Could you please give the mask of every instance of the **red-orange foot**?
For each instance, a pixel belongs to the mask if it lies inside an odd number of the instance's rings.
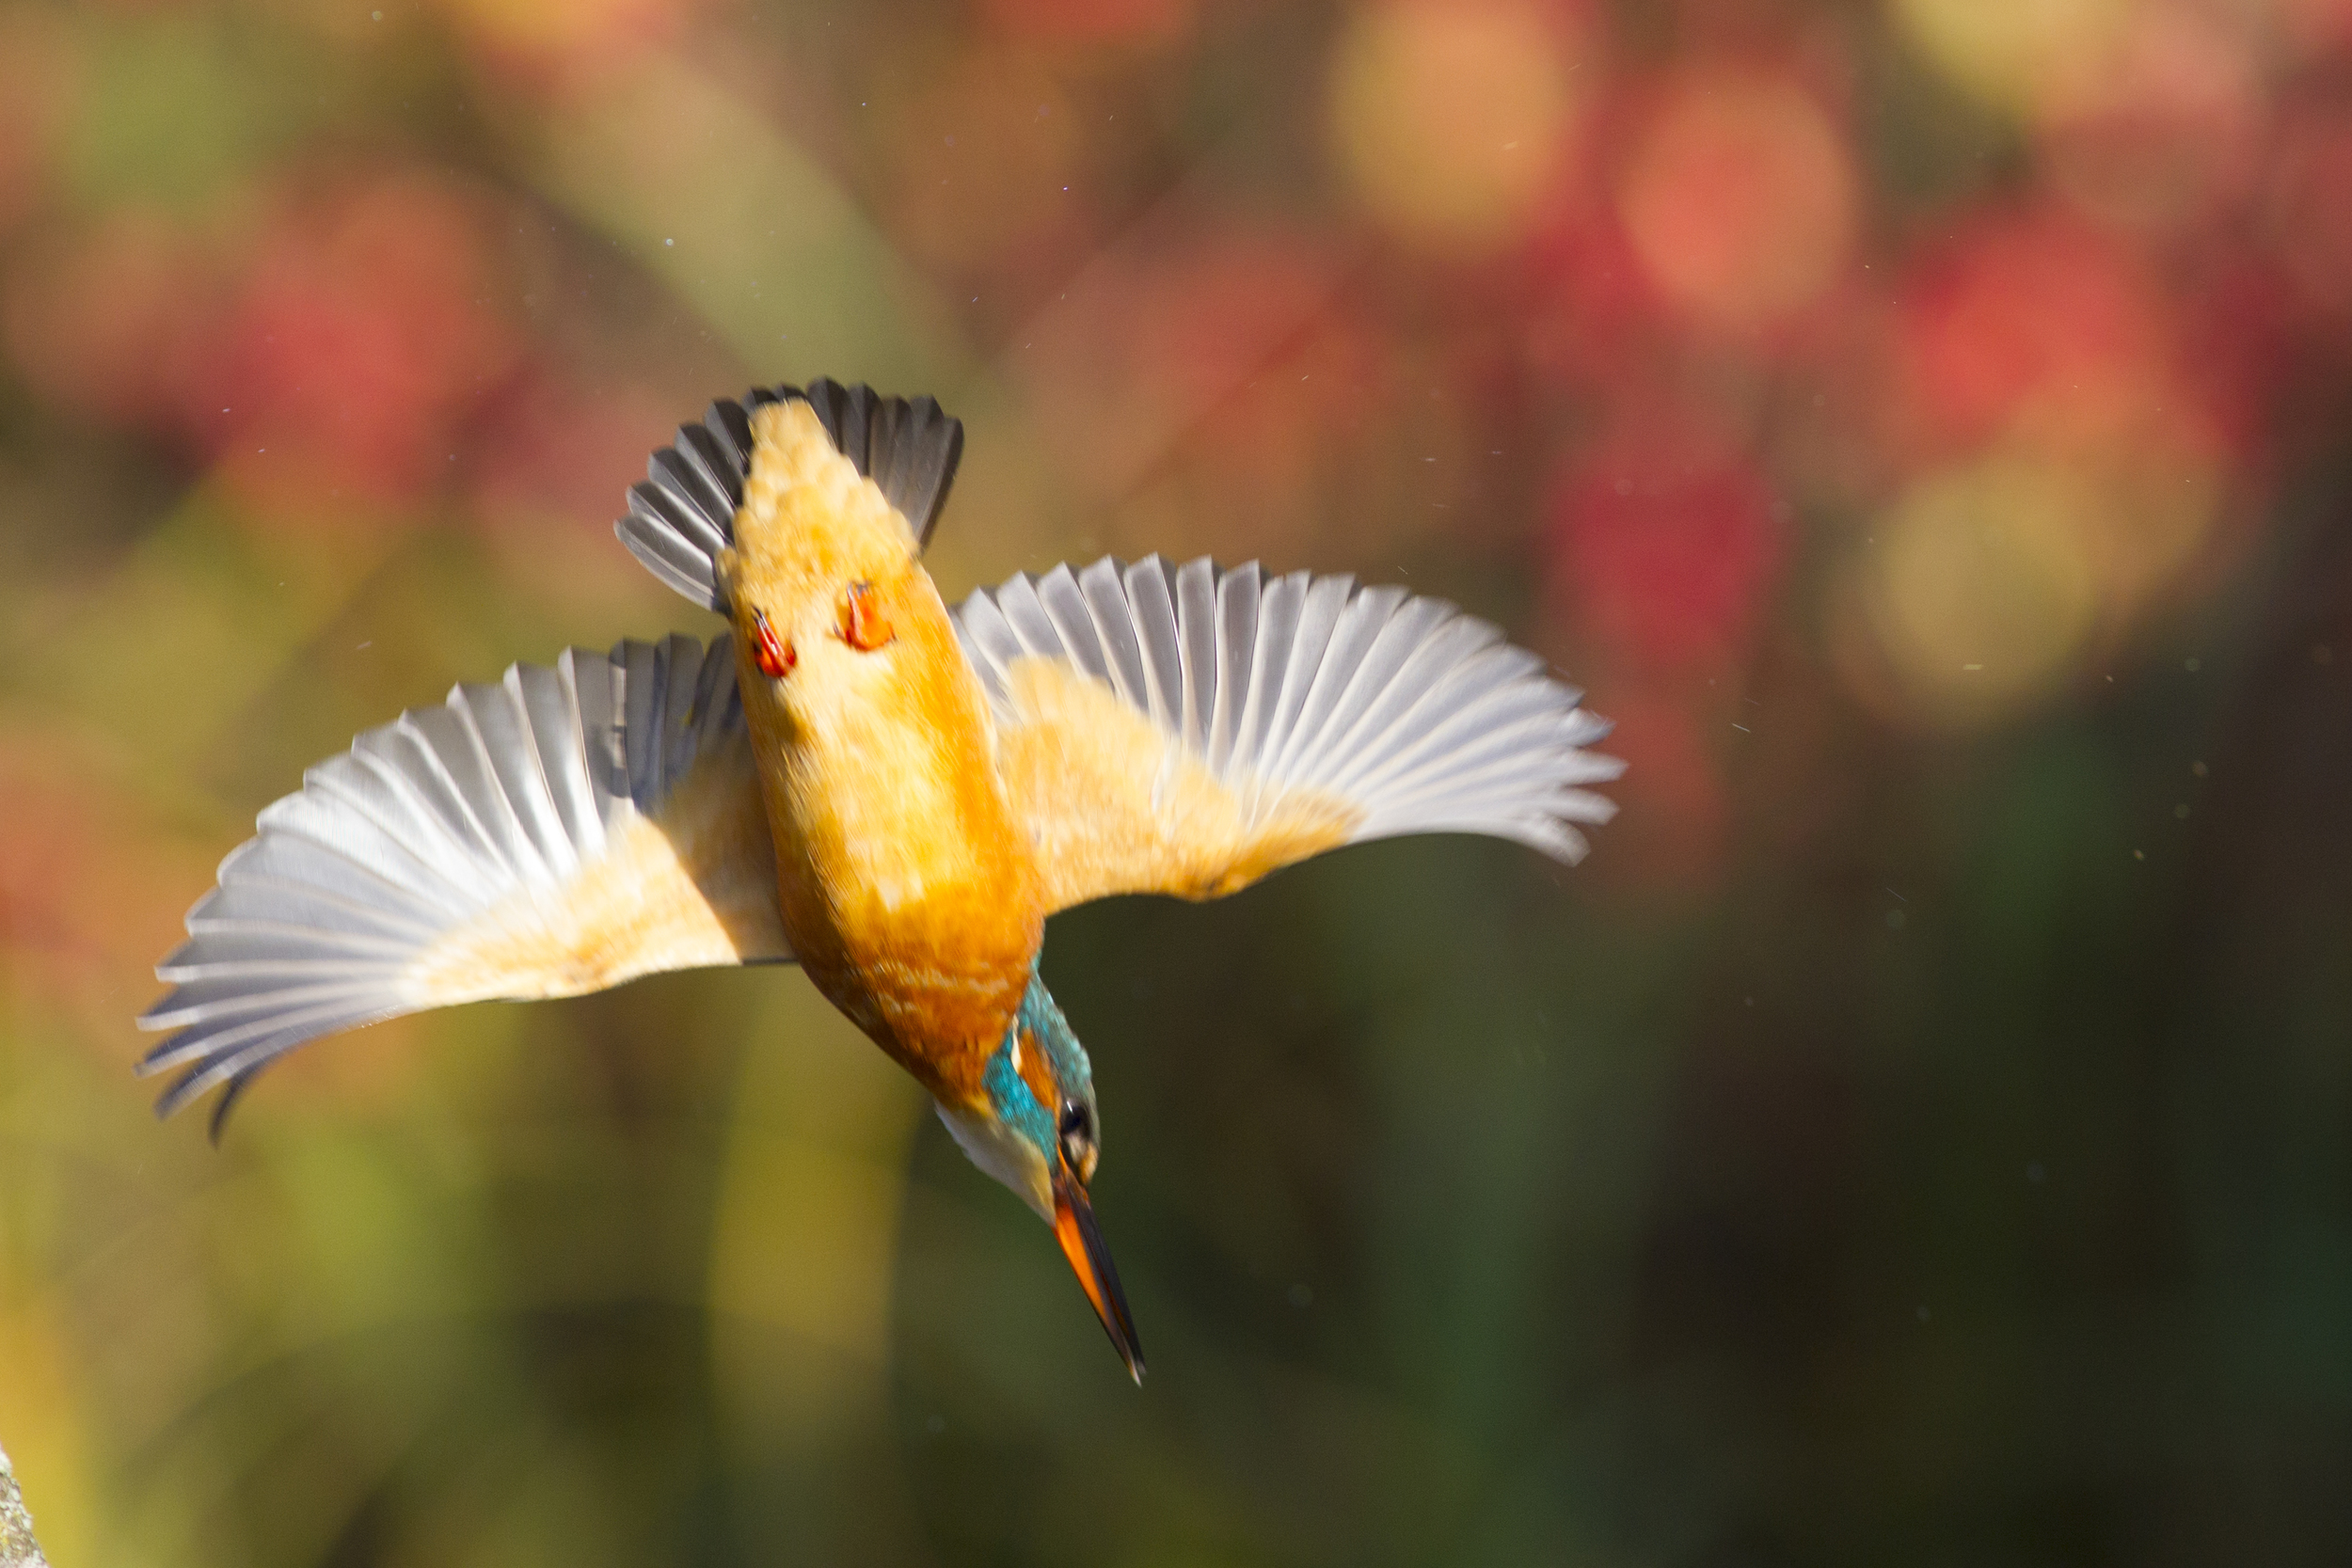
[[[839,634],[845,642],[861,651],[873,651],[889,643],[895,638],[895,630],[879,604],[873,584],[869,581],[856,581],[846,589],[841,602]]]
[[[762,673],[772,679],[780,679],[790,673],[797,664],[797,655],[790,643],[777,638],[764,610],[755,610],[754,614],[755,642],[754,650],[755,661]]]

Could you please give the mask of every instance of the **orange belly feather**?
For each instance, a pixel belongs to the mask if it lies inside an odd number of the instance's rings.
[[[1012,814],[994,762],[987,701],[904,522],[833,448],[806,403],[785,403],[757,411],[752,468],[733,547],[720,561],[735,616],[739,675],[774,844],[779,908],[795,953],[819,990],[933,1093],[950,1103],[977,1101],[987,1059],[1004,1037],[1027,986],[1043,930],[1044,894],[1031,848]],[[791,655],[781,678],[760,669],[761,618]]]

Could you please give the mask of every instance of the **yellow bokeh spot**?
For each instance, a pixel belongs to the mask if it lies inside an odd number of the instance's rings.
[[[1568,42],[1544,9],[1511,0],[1473,0],[1445,5],[1406,2],[1370,7],[1356,15],[1335,52],[1330,94],[1331,131],[1341,159],[1363,203],[1389,228],[1410,241],[1445,248],[1483,249],[1506,240],[1525,224],[1558,167],[1575,106],[1569,83]]]
[[[2102,73],[2132,16],[2137,0],[1893,0],[1893,12],[1905,34],[1937,70],[1960,87],[1989,104],[2020,115],[2030,115],[2089,87]]]
[[[2101,597],[2096,542],[2107,531],[2101,490],[2066,465],[1996,454],[1928,477],[1906,493],[1882,521],[1856,569],[1854,605],[1896,681],[1899,715],[1931,728],[1963,727],[1994,719],[2051,689],[2063,678],[2097,624]]]
[[[105,1523],[93,1505],[81,1411],[91,1403],[87,1390],[81,1386],[59,1304],[55,1298],[28,1300],[13,1306],[0,1290],[0,1410],[10,1421],[0,1450],[7,1452],[38,1534],[51,1560],[58,1563],[100,1560]]]

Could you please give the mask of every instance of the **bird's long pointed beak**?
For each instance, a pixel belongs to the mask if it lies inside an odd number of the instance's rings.
[[[1143,1356],[1113,1260],[1097,1227],[1085,1188],[1064,1168],[1054,1174],[1055,1228],[1057,1240],[1112,1342],[1138,1386],[1145,1370]]]

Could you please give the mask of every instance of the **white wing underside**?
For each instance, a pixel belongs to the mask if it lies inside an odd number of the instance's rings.
[[[1073,721],[1041,715],[1034,695],[1040,660],[1099,684],[1149,724],[1159,745],[1132,763],[1154,768],[1144,795],[1165,816],[1178,773],[1197,780],[1186,823],[1164,824],[1163,844],[1198,830],[1204,791],[1223,791],[1214,859],[1232,836],[1253,873],[1271,868],[1248,851],[1250,835],[1296,816],[1302,801],[1343,819],[1330,842],[1295,839],[1306,851],[1407,833],[1460,831],[1509,838],[1571,863],[1586,848],[1577,824],[1606,821],[1614,806],[1584,786],[1618,776],[1623,763],[1583,749],[1608,733],[1608,723],[1580,707],[1581,693],[1550,677],[1540,657],[1506,642],[1499,629],[1442,601],[1391,587],[1360,589],[1350,577],[1265,576],[1255,563],[1222,571],[1204,558],[1172,569],[1154,556],[1130,565],[1104,559],[1073,573],[1067,565],[973,594],[955,613],[960,636],[993,703],[1002,748],[1020,746],[1025,728],[1064,723],[1048,747],[1076,768],[1095,768]],[[1167,867],[1122,863],[1118,852],[1105,864],[1071,868],[1060,902],[1157,886]],[[1166,892],[1225,892],[1214,874],[1193,884],[1189,869]],[[1042,842],[1068,836],[1069,823],[1035,821]],[[1041,814],[1097,809],[1055,801]]]
[[[774,861],[726,636],[710,645],[678,637],[522,667],[364,735],[267,811],[186,920],[191,938],[156,971],[175,988],[139,1022],[173,1033],[140,1068],[180,1073],[158,1103],[166,1114],[223,1085],[215,1128],[260,1069],[305,1041],[392,1016],[471,1000],[579,994],[657,970],[790,958],[775,903]],[[1338,578],[1219,570],[1203,559],[1173,570],[1153,557],[1127,566],[1106,560],[974,594],[954,613],[960,639],[992,701],[1005,783],[1037,846],[1053,908],[1137,890],[1210,897],[1324,848],[1406,833],[1462,831],[1509,838],[1569,862],[1584,851],[1578,825],[1606,820],[1613,806],[1585,786],[1618,775],[1623,764],[1585,750],[1608,730],[1531,654],[1445,602]]]
[[[570,994],[656,969],[789,958],[773,905],[772,862],[734,677],[730,640],[723,636],[707,651],[691,638],[564,654],[554,668],[516,665],[496,685],[460,685],[441,707],[415,710],[356,739],[349,752],[310,769],[303,789],[262,812],[258,834],[222,863],[218,885],[187,916],[190,939],[157,967],[176,988],[140,1020],[142,1028],[177,1031],[140,1064],[143,1074],[181,1069],[157,1107],[164,1115],[224,1083],[215,1128],[250,1077],[281,1053],[317,1037],[422,1008],[489,997]]]

